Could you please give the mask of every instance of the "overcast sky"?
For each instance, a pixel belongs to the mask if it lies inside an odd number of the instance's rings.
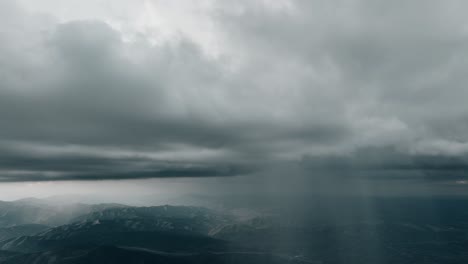
[[[466,1],[404,1],[370,0],[366,1],[286,0],[197,1],[131,0],[0,0],[0,181],[6,182],[194,177],[224,177],[287,172],[291,165],[303,175],[320,173],[364,178],[407,179],[417,178],[454,185],[465,184],[465,172],[468,167],[468,23]]]

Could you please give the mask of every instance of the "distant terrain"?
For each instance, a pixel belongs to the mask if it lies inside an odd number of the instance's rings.
[[[0,263],[24,264],[29,263],[216,263],[468,263],[468,200],[455,198],[426,199],[418,198],[406,199],[387,198],[373,200],[374,206],[373,216],[363,216],[361,202],[350,199],[336,203],[337,209],[332,212],[318,202],[310,202],[308,207],[289,208],[282,206],[273,207],[267,212],[238,215],[233,209],[213,209],[191,206],[169,206],[136,207],[117,204],[98,204],[94,205],[74,203],[66,204],[37,199],[26,199],[10,202],[0,202]]]

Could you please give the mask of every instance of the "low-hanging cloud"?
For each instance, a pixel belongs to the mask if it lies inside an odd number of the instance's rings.
[[[255,172],[272,163],[298,163],[307,170],[418,170],[427,172],[428,178],[446,179],[447,171],[457,171],[456,178],[465,178],[461,170],[466,168],[468,117],[466,78],[468,37],[462,0],[445,3],[437,1],[333,1],[277,1],[220,1],[200,4],[200,12],[186,18],[207,31],[202,34],[174,13],[179,22],[166,21],[166,30],[172,26],[175,33],[170,34],[147,21],[148,27],[155,26],[154,31],[131,30],[132,23],[100,16],[97,8],[94,17],[64,19],[54,7],[60,4],[52,1],[40,8],[28,1],[1,1],[0,6],[0,181],[77,180],[176,177],[230,176]],[[159,1],[118,1],[115,9],[152,3],[157,17]]]

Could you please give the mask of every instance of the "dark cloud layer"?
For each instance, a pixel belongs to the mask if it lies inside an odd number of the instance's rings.
[[[215,55],[196,37],[198,32],[182,32],[176,37],[153,43],[150,35],[139,33],[128,37],[125,31],[104,19],[63,21],[54,14],[35,13],[13,1],[0,1],[0,181],[78,180],[171,177],[231,176],[261,171],[272,164],[297,164],[307,171],[371,171],[364,176],[377,175],[376,171],[418,171],[430,179],[464,179],[468,150],[467,65],[468,21],[462,11],[466,5],[463,1],[333,1],[265,1],[217,1],[203,17],[212,24],[212,34],[219,44]],[[387,179],[400,174],[384,173]]]

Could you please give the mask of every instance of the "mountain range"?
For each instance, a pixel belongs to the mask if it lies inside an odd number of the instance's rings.
[[[325,211],[301,209],[302,222],[291,222],[290,218],[297,218],[291,210],[273,212],[240,217],[231,211],[192,206],[174,206],[168,205],[139,207],[116,204],[61,204],[39,199],[25,199],[17,201],[0,203],[0,264],[49,263],[226,263],[468,263],[468,222],[464,216],[468,200],[440,200],[430,206],[424,206],[428,201],[419,200],[403,203],[397,200],[387,200],[377,201],[379,210],[374,217],[364,221],[359,218],[348,222],[324,220]],[[439,206],[445,207],[444,218],[433,212]],[[395,215],[395,209],[402,213]],[[450,202],[451,206],[443,205]]]

